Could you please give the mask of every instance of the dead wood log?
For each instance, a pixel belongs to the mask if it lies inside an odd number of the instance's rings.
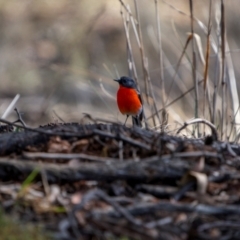
[[[117,160],[111,163],[81,163],[76,167],[71,166],[64,164],[60,165],[52,164],[40,163],[32,161],[20,160],[13,160],[5,158],[0,159],[0,178],[5,180],[12,179],[25,179],[35,168],[45,172],[49,182],[72,182],[82,180],[114,180],[118,179],[131,180],[136,180],[139,182],[145,182],[150,180],[163,179],[174,181],[178,180],[189,170],[189,163],[175,159],[174,161],[162,161],[158,156],[148,161],[131,161],[117,162]]]
[[[144,215],[147,214],[155,213],[158,211],[179,212],[192,213],[192,212],[200,214],[209,215],[216,215],[214,216],[221,215],[239,215],[240,213],[240,209],[238,205],[216,205],[198,204],[178,203],[180,202],[173,203],[160,201],[162,202],[156,203],[142,203],[136,204],[133,206],[126,207],[124,210],[130,214],[134,216]],[[102,212],[98,210],[92,212],[93,217],[95,213],[98,218],[100,213],[101,216],[101,214],[106,215],[112,217],[119,217],[120,215],[119,213],[113,210],[111,210],[107,212]]]

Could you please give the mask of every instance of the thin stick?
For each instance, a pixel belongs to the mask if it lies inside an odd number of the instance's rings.
[[[199,103],[198,89],[198,85],[196,73],[196,56],[195,47],[195,43],[196,42],[192,41],[192,59],[193,63],[192,66],[192,70],[193,80],[195,88],[195,118],[198,118],[199,114],[198,112],[199,110],[198,102]],[[191,33],[193,37],[194,35],[194,26],[193,9],[193,1],[191,0],[189,0],[190,7],[190,11],[191,27]],[[197,127],[197,133],[199,137],[199,127]]]
[[[26,126],[26,125],[22,118],[22,114],[20,113],[19,112],[17,108],[13,109],[16,111],[18,118],[14,123],[20,122],[25,128]]]
[[[192,41],[192,35],[189,35],[184,46],[183,50],[179,59],[177,63],[175,72],[173,77],[171,83],[168,93],[168,96],[166,100],[166,105],[167,103],[170,95],[169,93],[171,92],[173,84],[177,75],[178,70],[182,60],[186,52],[187,47],[190,42],[191,39]]]
[[[142,35],[140,20],[138,5],[137,0],[134,0],[136,13],[137,17],[137,31],[138,37],[140,42],[139,43],[140,55],[141,53],[142,66],[144,78],[146,93],[152,97],[153,101],[153,108],[155,109],[155,113],[157,111],[157,107],[154,93],[148,70],[148,68],[147,59],[145,55],[143,42]],[[156,115],[160,124],[160,117],[158,112]],[[153,121],[156,126],[154,119],[153,120]],[[148,98],[148,103],[150,99]]]
[[[184,125],[180,128],[179,129],[177,132],[177,134],[178,134],[189,125],[199,123],[203,123],[207,125],[211,128],[212,132],[212,136],[214,137],[214,140],[218,140],[218,135],[216,127],[210,122],[204,119],[198,118],[196,119],[194,119],[184,123]]]
[[[106,162],[104,163],[110,162],[115,160],[117,159],[111,158],[101,157],[97,156],[93,156],[85,154],[79,153],[55,153],[37,152],[23,152],[23,156],[28,159],[36,159],[38,158],[51,160],[49,159],[59,159],[63,160],[80,159],[92,161],[99,162]]]
[[[146,95],[147,96],[151,95],[149,94],[148,77],[147,70],[144,62],[145,56],[144,48],[143,44],[141,28],[139,12],[138,8],[138,4],[137,4],[136,0],[134,0],[136,14],[137,16],[137,22],[134,24],[132,25],[137,26],[137,33],[135,33],[136,36],[139,41],[139,48],[141,56],[142,67],[143,71],[145,87]],[[149,98],[148,101],[149,103]]]
[[[145,90],[147,98],[148,103],[150,103],[150,99],[149,97],[151,91],[151,96],[153,100],[153,107],[157,110],[156,102],[152,86],[148,70],[147,65],[147,59],[145,56],[144,47],[143,43],[141,27],[140,20],[138,5],[137,1],[135,0],[134,3],[135,5],[135,9],[137,17],[137,23],[134,24],[132,21],[133,27],[134,28],[136,24],[137,26],[137,32],[135,32],[136,38],[139,39],[139,50],[140,50],[142,66],[144,78]],[[160,124],[160,117],[158,113],[157,116]],[[153,118],[153,122],[155,125],[155,121]]]
[[[129,71],[133,72],[134,78],[137,83],[138,87],[138,88],[140,91],[141,94],[140,86],[138,82],[138,80],[137,73],[135,63],[133,56],[131,44],[129,33],[129,30],[128,21],[125,17],[122,10],[121,9],[121,14],[123,21],[126,36],[127,44],[128,58],[129,62],[128,63]],[[132,24],[134,21],[133,17],[129,9],[124,5],[127,9],[127,11],[131,19]],[[148,129],[148,126],[144,110],[143,112],[143,116],[145,123],[146,129]],[[142,97],[142,103],[144,109],[144,101]],[[123,4],[124,4],[121,0],[119,1]]]
[[[132,52],[132,48],[129,34],[129,30],[128,19],[126,19],[125,15],[124,15],[122,10],[121,9],[121,14],[124,26],[125,33],[126,35],[127,44],[128,54],[128,60],[129,60],[128,64],[129,70],[132,70],[133,72],[134,78],[136,81],[139,87],[137,73],[135,65],[135,63]]]
[[[207,87],[209,64],[210,46],[210,42],[211,24],[211,20],[212,4],[212,0],[210,0],[209,3],[209,15],[208,26],[207,43],[206,53],[205,60],[204,78],[204,87],[203,108],[203,117],[206,118],[205,113],[205,111],[206,107],[205,107],[207,92]],[[211,108],[210,106],[210,119],[212,119]],[[205,124],[204,126],[204,134],[205,132]]]
[[[213,108],[213,114],[212,119],[211,119],[214,124],[216,124],[217,116],[217,109],[216,104],[217,106],[217,99],[219,87],[221,79],[221,62],[222,60],[220,54],[220,46],[221,42],[220,37],[220,20],[218,12],[218,8],[217,10],[216,8],[215,19],[217,27],[216,33],[217,31],[217,47],[215,52],[216,54],[216,60],[214,69],[215,69],[214,85],[213,98],[213,105],[212,110]]]
[[[196,44],[199,55],[199,59],[202,64],[205,70],[206,68],[206,61],[204,57],[202,43],[201,44],[201,39],[199,35],[195,33],[194,36],[194,40],[196,40]],[[207,100],[209,112],[210,118],[212,115],[212,109],[211,111],[212,102],[209,91],[209,85],[208,74],[206,74],[207,81],[206,82],[206,88],[204,89],[205,93],[204,92],[205,96],[204,96]],[[205,114],[204,112],[206,108],[205,105],[205,100],[204,98],[203,110],[203,114]],[[211,35],[209,30],[206,35],[209,36],[209,42],[210,40]]]
[[[221,127],[221,138],[223,138],[224,132],[223,133],[225,120],[226,106],[226,91],[227,91],[225,75],[225,13],[223,0],[221,0],[221,38],[221,57],[222,61],[221,64],[221,74],[222,92],[222,108]]]
[[[20,97],[20,94],[17,94],[12,101],[5,111],[2,116],[2,119],[5,119],[8,115],[9,113],[12,109]]]
[[[170,103],[166,104],[165,108],[169,107],[170,106],[176,102],[180,99],[182,98],[189,93],[195,89],[195,86],[194,86],[188,90],[184,93],[180,95],[180,96],[176,98],[172,101]],[[203,80],[202,80],[198,82],[198,86],[199,85],[204,82],[203,81]],[[160,112],[164,109],[159,109],[158,112]],[[153,116],[151,116],[147,118],[147,120],[151,118]],[[156,114],[155,112],[154,114]]]
[[[159,65],[160,77],[161,95],[163,109],[162,120],[162,126],[161,131],[164,132],[165,125],[167,124],[166,115],[167,114],[163,114],[166,112],[165,107],[166,102],[165,89],[164,77],[163,66],[162,46],[161,35],[161,29],[159,13],[159,4],[158,0],[155,0],[155,8],[156,16],[157,32],[158,46],[159,46],[158,50],[159,56]]]
[[[225,55],[226,59],[226,66],[228,66],[228,70],[226,74],[228,74],[228,80],[230,96],[231,107],[232,111],[232,115],[234,116],[233,120],[233,124],[234,128],[233,127],[234,133],[235,136],[236,134],[236,132],[239,131],[240,127],[236,125],[236,119],[240,119],[239,104],[239,100],[237,84],[236,82],[237,82],[234,71],[233,62],[230,53],[229,53]],[[225,39],[225,53],[228,52],[229,52],[229,45],[227,39]]]

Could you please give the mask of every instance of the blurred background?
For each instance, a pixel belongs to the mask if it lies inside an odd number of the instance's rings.
[[[16,94],[21,94],[15,106],[24,114],[23,118],[29,126],[34,126],[63,120],[67,122],[78,121],[83,117],[83,113],[89,113],[93,117],[123,122],[125,118],[119,112],[114,98],[118,87],[112,79],[124,75],[129,75],[127,58],[126,39],[122,17],[120,11],[122,10],[126,18],[126,12],[118,0],[37,0],[0,0],[0,115],[2,116]],[[181,61],[175,81],[171,84],[175,69],[190,31],[189,0],[167,0],[159,2],[159,7],[161,27],[164,78],[168,102],[176,98],[193,86],[191,65],[186,55]],[[148,63],[148,68],[153,86],[158,109],[162,107],[159,75],[159,60],[155,13],[156,9],[154,1],[137,0],[139,9],[144,48]],[[235,77],[239,80],[239,35],[240,31],[239,14],[239,1],[229,0],[225,2],[226,12],[226,35],[230,50],[227,54],[231,56]],[[181,123],[194,116],[194,108],[193,91],[168,108],[170,123],[176,121]],[[130,26],[130,36],[141,90],[144,88],[140,52],[133,30]],[[194,4],[194,16],[207,26],[209,13],[209,0],[196,0]],[[220,1],[214,0],[213,4],[212,19],[212,35],[217,41],[217,26],[216,22]],[[194,26],[202,44],[202,54],[206,53],[206,35],[201,27],[195,21]],[[214,52],[210,51],[210,79],[215,77],[216,58]],[[200,55],[197,50],[198,80],[203,78],[203,65],[200,60]],[[123,1],[128,4],[134,16],[136,16],[134,1]],[[16,115],[12,110],[6,119],[15,121]],[[146,104],[146,113],[149,117],[151,107]],[[189,46],[187,52],[191,58],[191,47]],[[237,86],[239,90],[239,81]]]

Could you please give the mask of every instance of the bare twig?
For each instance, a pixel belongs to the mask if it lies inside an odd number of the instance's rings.
[[[160,78],[161,90],[162,106],[163,110],[162,117],[162,122],[160,122],[161,126],[162,124],[161,131],[164,132],[164,129],[167,124],[167,116],[165,106],[166,102],[164,76],[163,67],[163,63],[162,48],[161,33],[159,11],[159,4],[158,0],[155,0],[156,21],[157,25],[157,35],[158,43],[159,49],[158,47],[159,59],[159,64]],[[154,110],[157,111],[157,109]],[[152,91],[153,93],[153,90]],[[154,100],[155,102],[155,99]]]
[[[110,158],[95,156],[93,156],[85,154],[79,153],[55,153],[37,152],[23,152],[23,156],[29,159],[34,159],[38,158],[45,159],[54,159],[58,160],[59,159],[64,160],[79,159],[92,161],[101,162],[111,162],[115,160],[116,159]]]
[[[195,89],[194,85],[193,87],[189,89],[189,90],[182,94],[178,97],[174,99],[174,100],[169,103],[165,105],[165,109],[166,108],[170,106],[176,102],[180,99],[182,98],[189,93]],[[202,80],[198,82],[198,86],[199,85],[204,82],[203,81],[203,80]],[[162,108],[157,111],[159,112],[163,111],[163,110]],[[151,114],[151,116],[147,118],[147,120],[151,118],[152,116]],[[154,115],[156,114],[155,112]]]
[[[16,111],[18,118],[14,123],[20,122],[25,128],[26,126],[26,125],[22,118],[22,114],[20,113],[19,112],[17,108],[13,109]]]
[[[5,119],[8,115],[9,113],[12,109],[20,97],[20,94],[17,94],[11,102],[10,104],[5,111],[2,116],[2,119]]]
[[[196,42],[192,41],[192,69],[193,81],[195,89],[194,88],[195,94],[195,118],[198,118],[199,116],[199,98],[198,85],[196,73],[197,71],[196,53],[195,50],[195,43]],[[190,7],[190,11],[191,27],[191,33],[193,37],[194,35],[194,20],[193,15],[194,17],[193,8],[193,1],[191,0],[189,0]],[[197,125],[197,133],[199,137],[199,128]]]
[[[226,97],[227,89],[225,75],[225,12],[223,0],[221,0],[221,23],[220,21],[221,27],[221,75],[222,93],[222,111],[221,120],[221,138],[223,138],[224,132],[224,122],[225,124],[227,120],[226,113],[227,115],[227,110],[226,105],[227,107],[227,101]]]
[[[218,140],[218,135],[216,127],[210,122],[204,119],[196,118],[198,119],[194,119],[184,123],[184,125],[180,128],[179,129],[177,132],[177,134],[178,134],[189,125],[199,123],[203,123],[207,125],[211,128],[212,132],[212,134],[215,140]]]
[[[207,45],[205,59],[204,77],[204,87],[203,110],[203,117],[206,118],[205,113],[205,109],[206,109],[205,105],[206,99],[208,88],[208,76],[209,64],[210,46],[210,42],[211,24],[211,20],[212,4],[212,0],[210,0],[209,3],[209,11],[208,28],[207,41]],[[210,103],[209,105],[210,115],[210,119],[212,119],[212,111]]]

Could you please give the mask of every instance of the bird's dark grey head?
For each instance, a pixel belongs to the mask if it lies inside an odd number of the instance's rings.
[[[115,82],[116,80],[119,84],[120,85],[127,88],[132,88],[136,89],[137,87],[135,82],[132,78],[124,76],[123,76],[119,79],[114,79]]]

